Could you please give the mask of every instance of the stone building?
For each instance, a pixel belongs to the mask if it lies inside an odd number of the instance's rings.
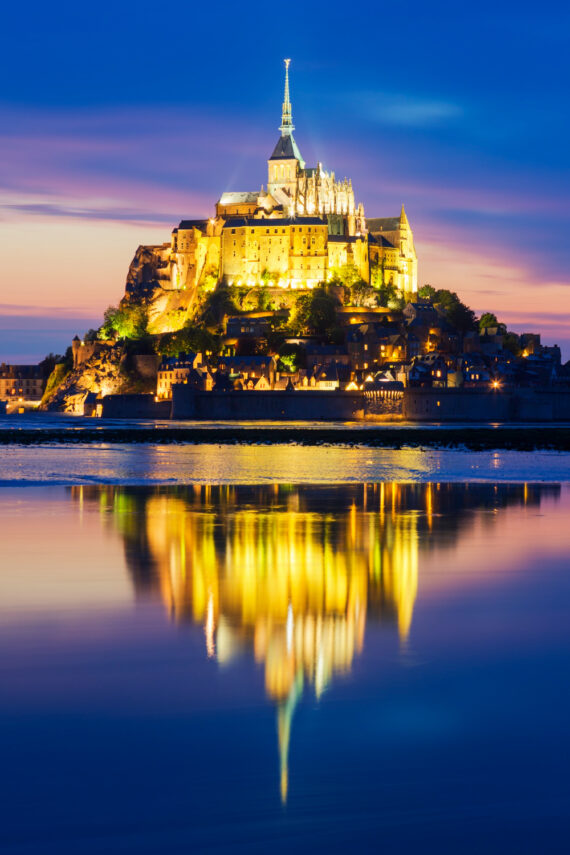
[[[339,180],[320,163],[307,168],[295,138],[289,87],[289,60],[285,60],[285,87],[279,137],[267,162],[267,185],[257,190],[223,192],[216,205],[214,215],[208,219],[184,220],[173,230],[170,243],[154,247],[139,247],[129,274],[127,296],[134,291],[145,297],[146,280],[165,301],[164,311],[176,312],[183,309],[185,291],[190,302],[198,285],[213,287],[220,281],[251,287],[264,284],[277,288],[310,288],[331,278],[336,270],[348,266],[355,267],[363,281],[378,286],[391,284],[406,294],[417,292],[417,261],[412,230],[403,207],[399,217],[366,220],[363,205],[356,203],[351,179]]]
[[[0,400],[40,401],[45,387],[45,381],[40,367],[36,365],[10,365],[4,363],[0,364]]]
[[[413,235],[403,204],[399,217],[379,218],[368,219],[367,223],[369,246],[369,254],[371,269],[371,284],[379,286],[384,285],[392,285],[405,294],[418,292],[418,282],[417,257],[415,250]]]
[[[190,378],[195,372],[203,369],[202,373],[206,373],[203,364],[203,357],[201,353],[189,353],[187,354],[181,354],[176,357],[164,357],[159,365],[157,375],[157,398],[164,400],[170,400],[172,397],[172,385],[176,383],[188,383]]]

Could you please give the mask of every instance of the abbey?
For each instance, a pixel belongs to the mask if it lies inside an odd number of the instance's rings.
[[[365,282],[375,286],[392,285],[404,293],[417,292],[417,263],[412,230],[404,210],[396,217],[366,219],[363,204],[356,204],[351,180],[339,180],[320,163],[307,168],[293,135],[294,128],[289,88],[289,59],[285,63],[285,87],[279,138],[268,161],[267,187],[256,191],[225,192],[217,202],[214,216],[207,220],[184,220],[173,232],[166,261],[170,270],[171,287],[175,289],[193,289],[206,279],[253,287],[262,283],[281,288],[311,288],[332,278],[337,270],[351,266]]]

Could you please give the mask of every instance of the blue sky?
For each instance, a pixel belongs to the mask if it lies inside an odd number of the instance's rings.
[[[139,242],[163,242],[181,217],[209,214],[221,191],[256,188],[266,181],[266,162],[278,134],[282,88],[282,58],[292,57],[291,82],[296,138],[307,162],[321,161],[340,176],[349,175],[369,217],[395,214],[403,201],[415,232],[420,264],[420,281],[455,289],[478,311],[493,309],[515,329],[542,330],[546,341],[563,343],[570,358],[570,252],[568,62],[570,10],[560,2],[543,10],[529,4],[483,2],[472,6],[417,2],[383,7],[366,2],[354,7],[333,3],[164,6],[155,2],[40,5],[35,2],[11,6],[3,12],[4,41],[0,59],[0,110],[0,251],[5,262],[0,294],[0,358],[40,358],[38,348],[63,349],[69,331],[96,323],[106,306],[121,297],[127,266]]]

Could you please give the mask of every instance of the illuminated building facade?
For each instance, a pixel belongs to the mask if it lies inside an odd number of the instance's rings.
[[[279,138],[268,161],[267,189],[223,193],[216,205],[215,216],[208,220],[185,220],[173,231],[168,253],[172,288],[181,290],[194,289],[208,277],[212,280],[253,287],[262,283],[281,288],[311,288],[330,278],[336,270],[348,266],[356,268],[363,281],[374,285],[391,284],[407,294],[417,291],[417,264],[412,231],[403,208],[400,217],[366,221],[363,205],[356,203],[350,179],[339,180],[320,163],[313,167],[306,166],[293,135],[294,128],[289,88],[289,60],[285,60],[285,87]]]
[[[2,363],[0,367],[0,400],[40,401],[45,387],[45,379],[42,375],[41,369],[36,365],[9,365]]]

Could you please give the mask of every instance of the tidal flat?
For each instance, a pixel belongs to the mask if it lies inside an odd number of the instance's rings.
[[[12,416],[0,423],[0,445],[25,445],[109,443],[137,444],[239,445],[288,444],[300,446],[336,446],[397,449],[404,448],[459,448],[475,451],[500,449],[525,451],[542,450],[570,451],[570,425],[554,423],[542,424],[406,424],[395,423],[379,426],[375,423],[302,423],[290,424],[283,422],[220,423],[144,422],[106,420],[95,424],[92,419],[68,419],[63,423],[53,418],[40,416],[38,420],[26,419],[19,423]]]

